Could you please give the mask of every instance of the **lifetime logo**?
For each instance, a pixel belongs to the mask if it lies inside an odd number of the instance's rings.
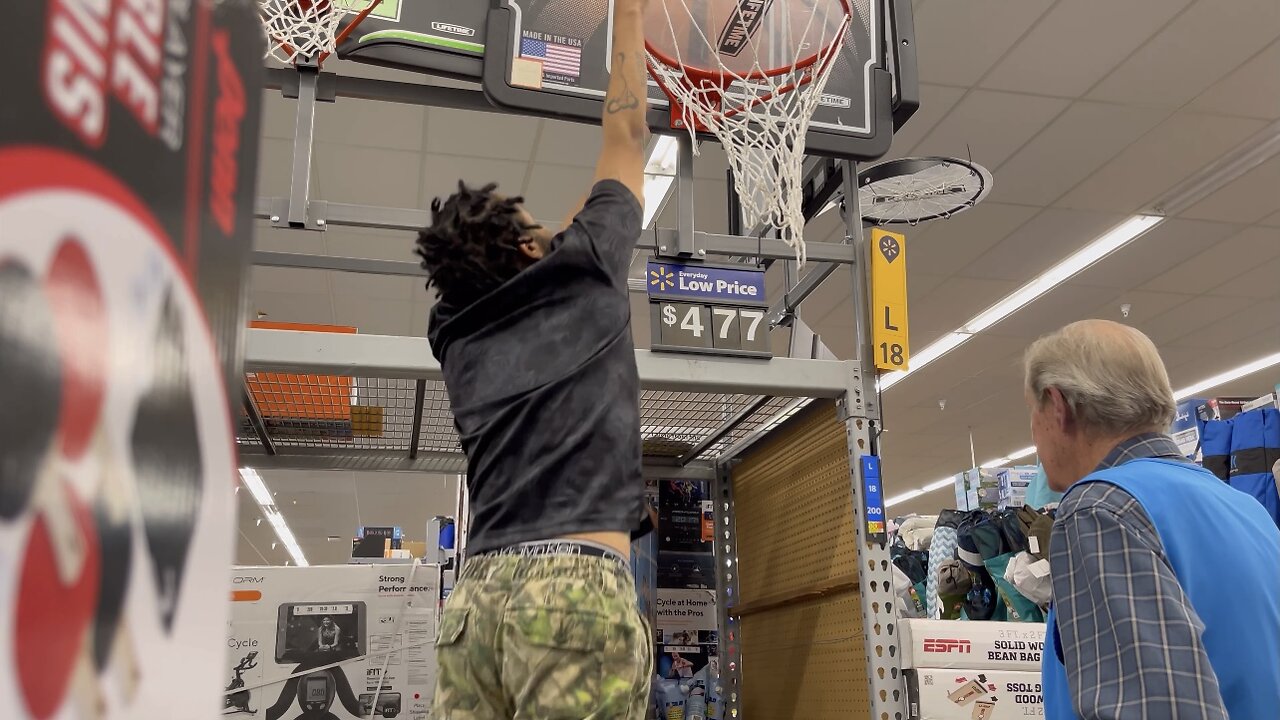
[[[972,650],[971,642],[969,640],[957,639],[939,639],[925,638],[923,645],[924,652],[953,653],[969,654]]]

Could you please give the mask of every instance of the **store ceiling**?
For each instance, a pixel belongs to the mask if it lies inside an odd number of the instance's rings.
[[[970,155],[993,172],[996,186],[987,201],[969,213],[908,230],[912,345],[922,348],[1176,186],[1280,118],[1280,4],[1272,0],[1021,0],[915,1],[923,108],[895,140],[891,155]],[[1021,397],[1019,357],[1030,340],[1067,322],[1088,317],[1121,319],[1120,304],[1131,304],[1130,321],[1158,343],[1177,387],[1280,350],[1280,157],[1272,159],[1166,221],[1145,236],[886,392],[884,450],[888,495],[925,484],[969,466],[971,438],[979,463],[1031,444]],[[313,199],[402,207],[425,207],[431,197],[450,192],[459,177],[522,193],[536,217],[558,220],[590,184],[599,128],[530,118],[341,99],[318,108]],[[431,299],[415,279],[257,267],[252,275],[250,308],[272,320],[353,325],[366,333],[423,335]],[[328,558],[324,535],[352,532],[351,494],[359,489],[364,522],[388,522],[370,514],[375,502],[413,528],[452,505],[436,498],[444,481],[420,476],[270,471],[262,474],[274,490],[315,495],[309,506],[280,505],[306,551]],[[336,228],[319,233],[259,228],[257,249],[410,261],[409,234]],[[277,196],[288,193],[293,102],[267,92],[258,195]],[[848,275],[838,272],[806,302],[801,315],[841,358],[852,351]],[[705,146],[695,166],[698,227],[708,232],[725,232],[725,161],[717,147]],[[1262,395],[1280,376],[1274,368],[1214,393]],[[434,80],[346,63],[330,63],[328,70],[426,83]],[[834,240],[843,232],[833,212],[810,223],[808,240]],[[895,512],[943,508],[950,494],[940,490],[894,508]],[[261,557],[241,545],[241,562],[283,562],[254,540]],[[241,525],[253,527],[257,509],[248,504]],[[670,206],[658,224],[674,224]],[[641,318],[636,336],[648,337]]]

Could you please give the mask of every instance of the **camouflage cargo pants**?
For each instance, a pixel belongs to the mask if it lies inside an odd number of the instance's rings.
[[[615,559],[587,556],[551,555],[538,557],[480,556],[468,559],[461,577],[446,603],[437,642],[438,676],[432,720],[643,720],[648,704],[653,665],[651,629],[637,611],[634,582],[628,567]]]

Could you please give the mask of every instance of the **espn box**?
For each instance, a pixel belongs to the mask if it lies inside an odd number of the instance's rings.
[[[906,619],[899,624],[902,634],[902,654],[901,661],[903,669],[918,668],[955,668],[1039,672],[1046,626],[1042,623],[983,622],[920,619]]]
[[[226,688],[221,704],[224,714],[351,720],[375,717],[426,720],[430,715],[436,672],[435,652],[441,579],[439,565],[364,564],[302,567],[234,567],[231,573],[231,620],[227,631],[225,665],[215,680]]]
[[[1009,720],[1031,716],[1044,716],[1040,672],[958,669],[919,669],[906,672],[910,720]]]

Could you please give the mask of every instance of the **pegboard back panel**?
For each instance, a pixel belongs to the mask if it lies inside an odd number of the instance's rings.
[[[741,619],[742,715],[743,720],[861,720],[867,716],[870,705],[863,637],[860,633],[860,612],[856,594],[847,594],[800,602],[749,615]]]
[[[816,401],[755,446],[733,471],[735,527],[737,535],[739,598],[734,611],[740,614],[744,720],[799,718],[862,718],[859,709],[870,708],[862,616],[857,591],[858,574],[846,429],[832,401]]]
[[[816,588],[856,582],[857,554],[851,512],[851,496],[848,452],[844,424],[837,419],[834,401],[816,401],[755,446],[733,470],[739,566],[740,604],[757,605],[801,594]]]

